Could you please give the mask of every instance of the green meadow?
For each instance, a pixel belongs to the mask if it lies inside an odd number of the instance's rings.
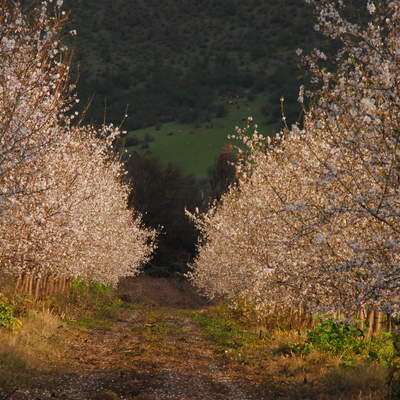
[[[271,135],[279,129],[279,124],[271,124],[266,121],[266,117],[260,111],[261,106],[266,103],[266,97],[260,96],[253,101],[238,100],[229,105],[228,112],[223,118],[216,118],[201,124],[183,124],[172,122],[156,127],[151,127],[129,132],[124,139],[125,147],[129,153],[136,152],[142,153],[150,152],[165,163],[173,163],[178,165],[187,173],[199,178],[207,176],[208,169],[214,162],[224,144],[233,141],[228,139],[229,135],[235,134],[235,126],[243,126],[246,117],[252,116],[259,127],[259,132],[265,135]],[[135,137],[139,143],[133,146],[129,145]]]

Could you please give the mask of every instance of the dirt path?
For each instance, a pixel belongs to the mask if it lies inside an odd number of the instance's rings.
[[[0,389],[0,400],[222,400],[383,400],[385,391],[385,376],[378,366],[361,365],[363,369],[343,369],[328,355],[320,353],[311,354],[308,358],[287,352],[287,342],[299,340],[296,332],[278,333],[273,337],[259,337],[247,347],[241,342],[242,334],[230,325],[230,319],[219,319],[221,310],[216,306],[207,307],[202,299],[197,299],[192,290],[179,283],[166,280],[151,280],[145,278],[126,283],[120,295],[128,302],[117,318],[87,322],[83,318],[73,325],[65,323],[59,327],[62,344],[60,351],[64,358],[55,357],[55,364],[36,373],[32,369],[19,371],[18,387],[12,383]],[[205,333],[214,334],[213,342],[207,338]],[[224,334],[229,336],[228,346],[224,344]],[[2,366],[0,356],[0,375]]]
[[[125,310],[121,318],[109,326],[86,329],[73,328],[68,334],[69,342],[65,361],[68,367],[69,372],[43,377],[37,381],[37,388],[28,390],[18,389],[12,393],[4,394],[2,398],[11,400],[84,399],[113,400],[121,399],[150,400],[161,400],[165,399],[178,400],[246,400],[251,398],[244,388],[249,384],[243,381],[226,360],[215,353],[211,344],[203,336],[194,322],[190,311],[173,308],[155,308],[147,306],[142,306],[131,310]]]
[[[154,389],[155,399],[172,399],[215,400],[219,399],[242,400],[249,399],[249,395],[244,393],[241,383],[232,377],[227,363],[215,354],[210,345],[200,334],[190,318],[186,317],[181,319],[180,323],[182,327],[181,333],[178,337],[171,339],[171,344],[174,345],[179,355],[173,362],[165,362],[164,379],[160,387]]]

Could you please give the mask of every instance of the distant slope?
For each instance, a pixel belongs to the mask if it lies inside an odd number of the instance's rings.
[[[223,113],[225,104],[220,98],[230,98],[235,95],[250,96],[261,93],[272,95],[275,100],[267,107],[270,119],[279,120],[279,97],[284,93],[288,99],[288,110],[295,116],[295,101],[300,73],[296,67],[295,48],[300,47],[310,48],[321,40],[312,29],[313,24],[310,10],[303,0],[88,0],[66,0],[66,8],[71,9],[71,27],[77,28],[79,34],[73,44],[76,50],[75,58],[80,64],[79,94],[84,101],[94,95],[89,117],[95,121],[110,120],[118,123],[124,114],[126,105],[129,104],[128,129],[135,129],[171,121],[187,122],[205,121]]]
[[[78,93],[84,107],[91,98],[92,102],[87,116],[90,122],[109,122],[120,123],[128,106],[128,118],[123,127],[131,132],[126,139],[129,151],[151,151],[163,161],[178,163],[187,172],[203,178],[226,140],[243,117],[253,114],[267,135],[279,125],[281,114],[279,98],[285,96],[285,113],[289,124],[299,117],[299,108],[297,102],[298,88],[303,79],[303,73],[297,66],[296,48],[303,48],[306,52],[313,47],[327,47],[326,41],[312,29],[314,24],[311,8],[302,0],[65,0],[65,8],[72,10],[68,28],[77,28],[78,36],[71,41],[75,54],[74,64],[79,75]],[[366,0],[348,0],[348,10],[357,19],[365,8]],[[229,103],[239,98],[238,106]]]

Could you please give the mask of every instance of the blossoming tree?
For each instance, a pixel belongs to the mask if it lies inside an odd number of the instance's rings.
[[[303,125],[285,129],[273,140],[266,139],[255,133],[252,138],[242,135],[249,152],[247,159],[239,168],[240,183],[229,190],[219,205],[213,206],[204,216],[193,216],[203,235],[191,275],[194,282],[211,296],[221,294],[234,299],[244,299],[265,313],[276,307],[296,307],[303,303],[312,312],[340,312],[350,315],[364,308],[381,310],[391,314],[399,312],[400,236],[399,150],[400,102],[400,3],[391,1],[367,2],[371,20],[364,26],[359,26],[341,17],[342,1],[313,1],[318,19],[318,29],[330,37],[341,41],[342,45],[334,60],[335,71],[328,71],[325,54],[318,50],[303,58],[312,74],[312,83],[317,85],[313,92],[300,90],[299,101],[303,102],[306,95],[310,96],[310,106],[305,110]]]
[[[0,5],[0,197],[1,202],[0,261],[3,270],[20,277],[20,287],[30,292],[43,293],[51,280],[79,277],[102,282],[116,283],[120,277],[138,273],[140,264],[148,259],[154,246],[155,232],[142,227],[140,216],[127,209],[128,187],[123,181],[124,170],[112,150],[113,140],[122,133],[118,127],[106,126],[99,129],[72,123],[75,116],[70,113],[72,103],[78,100],[72,95],[73,85],[69,85],[69,51],[60,41],[65,15],[56,4],[53,16],[49,16],[50,3],[44,2],[27,18],[19,5],[7,0],[3,0]]]

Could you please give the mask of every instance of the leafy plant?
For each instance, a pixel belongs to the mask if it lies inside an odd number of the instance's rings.
[[[14,316],[14,309],[13,304],[9,302],[9,300],[5,297],[1,295],[0,296],[0,328],[11,330],[21,325],[21,323],[19,319]]]
[[[315,328],[308,332],[306,341],[305,342],[320,350],[329,352],[333,354],[338,355],[345,359],[351,358],[355,355],[360,355],[365,348],[366,342],[363,340],[364,336],[364,331],[357,327],[348,323],[329,318],[318,323]]]

